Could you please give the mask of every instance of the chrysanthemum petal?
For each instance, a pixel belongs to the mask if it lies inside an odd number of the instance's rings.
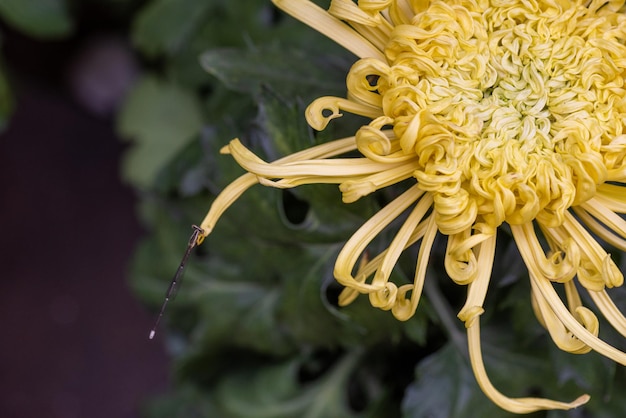
[[[459,319],[465,322],[467,328],[471,326],[471,322],[481,314],[490,281],[491,273],[494,259],[496,243],[496,235],[494,234],[480,241],[480,244],[476,245],[478,254],[477,258],[478,272],[475,279],[469,284],[467,297],[464,305],[458,314]]]
[[[222,191],[214,201],[200,226],[202,228],[204,237],[208,236],[212,231],[217,221],[228,208],[247,190],[254,185],[258,183],[257,176],[248,173],[243,175],[236,180],[232,182],[224,189]]]
[[[379,107],[363,102],[358,102],[346,99],[329,96],[324,96],[313,101],[306,109],[305,114],[307,121],[311,127],[319,131],[324,130],[331,120],[342,116],[339,110],[344,110],[351,113],[375,119],[383,115],[382,111]],[[324,114],[328,111],[332,112],[327,116]]]
[[[599,202],[588,202],[580,206],[573,208],[574,212],[587,227],[607,243],[623,251],[626,251],[626,221],[615,213],[609,210]]]
[[[323,158],[317,159],[308,159],[301,161],[267,163],[254,154],[236,138],[229,143],[229,150],[234,159],[246,170],[259,176],[270,178],[314,177],[321,177],[326,176],[351,178],[350,177],[367,175],[377,173],[396,168],[403,163],[389,164],[373,162],[365,158],[354,158],[332,159]]]
[[[468,334],[468,345],[472,368],[476,377],[478,384],[489,399],[502,408],[514,413],[523,414],[545,409],[557,409],[566,410],[578,407],[586,403],[591,398],[587,395],[583,395],[572,402],[568,403],[539,398],[510,398],[504,395],[496,389],[488,378],[483,361],[480,340],[480,322],[477,317],[467,330]]]
[[[536,290],[543,296],[558,319],[573,335],[594,350],[620,364],[626,365],[626,353],[619,350],[608,344],[594,335],[582,325],[578,321],[563,304],[554,288],[552,286],[550,282],[537,276],[535,273],[530,273],[531,282]]]
[[[472,237],[471,227],[455,234],[449,235],[444,263],[445,270],[451,279],[456,283],[460,285],[466,285],[472,282],[478,274],[478,264],[474,252],[469,248],[462,244]],[[458,250],[463,247],[463,251]]]
[[[609,322],[622,336],[626,337],[626,319],[614,303],[606,291],[605,289],[599,292],[589,291],[590,296],[605,317]]]
[[[275,5],[298,20],[310,26],[357,56],[361,58],[370,57],[385,60],[384,56],[374,45],[352,28],[338,19],[332,16],[326,11],[309,0],[271,0]]]
[[[437,234],[437,227],[432,213],[425,221],[425,233],[419,249],[413,284],[401,286],[399,289],[396,302],[392,310],[392,314],[399,320],[407,320],[413,316],[417,308],[420,299],[426,276],[426,273],[434,241]],[[407,301],[406,296],[408,291],[412,292],[410,297]]]
[[[392,30],[392,25],[384,19],[380,13],[368,13],[362,9],[361,4],[357,5],[351,0],[332,0],[328,12],[330,14],[341,20],[348,22],[356,31],[373,44],[379,50],[384,51],[387,40]]]
[[[387,281],[395,265],[416,227],[421,221],[427,211],[429,210],[432,203],[432,196],[426,194],[413,209],[402,225],[389,245],[386,251],[381,263],[374,276],[372,284],[379,285]]]
[[[357,282],[364,283],[380,266],[388,250],[387,248],[370,260],[366,253],[362,256],[360,264],[356,274],[355,275],[355,279]],[[406,244],[405,249],[414,244],[425,236],[428,231],[432,228],[432,214],[427,219],[422,221],[414,230],[409,240]],[[356,289],[349,287],[345,287],[341,293],[338,302],[340,306],[345,306],[351,303],[361,293]],[[436,233],[436,224],[434,229]]]
[[[607,208],[617,213],[626,213],[626,187],[622,185],[610,184],[606,183],[598,186],[598,193],[595,198]]]
[[[425,192],[419,189],[418,185],[414,185],[401,195],[395,199],[367,221],[347,242],[342,249],[337,258],[334,271],[334,275],[338,282],[346,286],[353,287],[365,293],[380,290],[381,286],[375,286],[362,283],[357,280],[353,277],[352,272],[359,258],[369,243],[386,227],[392,222],[405,210],[413,203],[420,199]]]
[[[549,302],[544,298],[542,294],[535,290],[535,286],[533,284],[531,294],[534,304],[538,309],[537,315],[545,329],[548,331],[554,343],[562,350],[575,354],[583,354],[591,351],[591,347],[586,344],[569,331],[554,313]],[[580,306],[573,312],[569,312],[573,315],[576,315],[578,321],[593,335],[597,337],[599,327],[599,323],[596,317],[586,308]]]
[[[567,213],[562,227],[581,248],[581,254],[585,255],[593,265],[596,270],[601,273],[603,282],[607,287],[621,286],[624,280],[623,275],[610,256],[600,245],[594,237],[589,234],[571,214]],[[598,291],[603,289],[594,288],[589,290],[594,290]]]
[[[211,233],[217,221],[228,207],[229,207],[249,188],[258,183],[258,179],[256,175],[248,173],[240,177],[229,185],[220,193],[212,204],[208,212],[200,226],[203,230],[203,236],[205,237]],[[356,149],[356,145],[354,136],[345,138],[318,145],[282,158],[276,161],[276,163],[284,163],[317,158],[328,158],[347,153]],[[226,147],[221,151],[224,153],[228,151]]]

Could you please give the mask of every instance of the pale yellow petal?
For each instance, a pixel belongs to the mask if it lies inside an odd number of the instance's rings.
[[[598,187],[598,193],[595,198],[602,204],[609,209],[617,213],[626,213],[626,187],[622,185],[609,184],[605,183]]]
[[[352,0],[332,0],[328,12],[335,17],[348,23],[360,34],[374,45],[378,50],[383,51],[393,28],[391,24],[379,13],[368,13],[363,10],[360,5],[355,4]]]
[[[385,58],[381,51],[364,37],[348,25],[344,23],[340,20],[332,16],[326,11],[309,0],[271,0],[276,6],[296,19],[301,21],[332,40],[357,56],[361,58],[370,57],[379,59],[384,61]]]
[[[599,292],[589,291],[590,296],[605,317],[609,322],[622,336],[626,337],[626,319],[619,309],[614,303],[606,291],[605,289]]]
[[[616,349],[593,334],[582,325],[578,321],[569,311],[564,305],[550,282],[531,273],[531,282],[537,292],[543,296],[552,311],[565,328],[570,332],[578,339],[590,347],[594,350],[620,364],[626,365],[626,353]]]
[[[595,268],[601,275],[603,283],[608,287],[621,286],[624,280],[623,275],[610,256],[600,245],[593,236],[590,235],[571,214],[567,213],[565,217],[565,221],[562,227],[581,248],[581,253],[586,255]],[[602,290],[594,286],[593,290],[598,291]]]
[[[339,254],[337,258],[334,271],[334,275],[338,282],[345,286],[353,287],[365,293],[380,290],[381,286],[376,286],[365,284],[355,279],[352,274],[354,267],[361,255],[372,240],[386,227],[392,222],[413,203],[420,199],[425,192],[419,189],[419,185],[415,185],[409,189],[386,206],[373,216],[365,223],[359,229],[346,243]]]
[[[534,281],[531,281],[532,288],[531,295],[539,311],[542,324],[549,333],[554,343],[562,350],[575,354],[583,354],[591,351],[591,347],[586,344],[569,331],[554,313],[549,303],[535,288]],[[599,323],[596,317],[586,308],[579,306],[571,314],[576,315],[576,319],[597,338],[599,327]]]
[[[379,267],[376,271],[372,280],[372,286],[377,287],[381,286],[387,283],[392,271],[399,259],[413,233],[422,220],[424,216],[432,206],[432,196],[427,194],[420,200],[410,213],[400,228],[391,242],[385,254]],[[380,307],[388,306],[389,310],[395,303],[395,294],[393,299],[390,299],[391,295],[384,291],[370,292],[370,301],[374,307]]]
[[[366,252],[362,257],[356,274],[355,275],[355,279],[357,282],[364,283],[380,266],[388,250],[387,248],[375,257],[370,259]],[[415,229],[406,245],[405,249],[414,244],[425,236],[425,234],[430,230],[432,219],[431,220],[432,214],[428,219],[421,222]],[[361,293],[357,290],[349,287],[345,287],[339,297],[339,305],[344,306],[349,304]]]
[[[407,320],[413,316],[417,308],[422,292],[433,244],[437,233],[437,227],[433,216],[431,214],[425,222],[425,228],[424,237],[420,245],[416,266],[413,284],[401,286],[398,291],[397,299],[395,304],[392,309],[392,314],[399,320]],[[411,296],[407,300],[406,295],[410,290]]]
[[[261,159],[244,146],[237,138],[229,143],[229,150],[234,159],[246,170],[256,175],[268,178],[317,177],[329,176],[349,178],[355,176],[362,176],[395,169],[403,164],[402,162],[391,164],[373,162],[365,158],[308,159],[301,161],[267,163]]]
[[[609,244],[614,246],[622,251],[626,251],[626,221],[614,212],[609,209],[596,199],[591,200],[579,206],[572,208],[582,222],[592,231]]]
[[[351,203],[379,189],[396,184],[412,177],[413,169],[412,164],[405,163],[395,168],[384,171],[367,176],[359,177],[361,178],[347,180],[341,183],[340,188],[344,203]]]
[[[383,116],[382,109],[374,105],[331,96],[325,96],[314,100],[307,108],[305,112],[305,116],[309,125],[313,128],[319,131],[324,130],[331,120],[342,116],[341,110],[373,119]],[[328,115],[325,115],[328,111],[332,112]]]
[[[467,228],[461,232],[449,236],[444,261],[444,266],[447,273],[454,282],[460,285],[466,285],[472,282],[478,274],[478,264],[474,252],[464,246],[463,243],[470,239],[472,234],[471,228]],[[460,247],[465,249],[459,252]]]
[[[206,216],[200,225],[203,231],[203,236],[208,236],[212,231],[217,221],[228,208],[247,190],[254,185],[258,183],[257,178],[254,174],[247,173],[230,183],[216,198],[213,202]]]
[[[468,334],[468,344],[471,363],[477,382],[489,399],[502,408],[513,413],[524,414],[540,410],[544,410],[557,409],[566,410],[578,407],[586,403],[591,398],[587,395],[583,395],[569,403],[540,398],[509,398],[497,390],[488,378],[483,361],[480,340],[480,322],[478,317],[467,330]]]
[[[494,259],[496,243],[496,235],[481,237],[480,244],[471,244],[472,248],[476,248],[478,271],[475,279],[468,285],[468,295],[464,305],[458,314],[459,319],[465,322],[467,328],[472,325],[470,323],[482,313],[484,302],[490,281],[491,273]]]
[[[258,179],[256,175],[248,173],[242,176],[227,186],[215,199],[200,226],[203,230],[203,236],[205,237],[211,233],[217,221],[226,210],[249,188],[258,183]],[[290,155],[277,160],[276,163],[284,163],[315,158],[328,158],[347,153],[356,149],[355,137],[348,137],[319,145]],[[221,152],[227,152],[227,146]]]

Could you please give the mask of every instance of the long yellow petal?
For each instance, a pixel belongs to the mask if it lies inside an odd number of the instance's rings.
[[[626,213],[626,186],[622,185],[611,184],[605,183],[597,187],[597,194],[595,198],[601,203],[609,209],[619,213]]]
[[[403,163],[388,164],[373,162],[368,159],[364,158],[322,159],[309,159],[301,161],[267,163],[258,157],[242,144],[238,139],[233,139],[229,145],[229,150],[233,157],[243,168],[251,173],[268,178],[284,178],[313,176],[320,177],[324,176],[343,177],[361,176],[376,173],[387,170],[391,170],[402,165]]]
[[[380,266],[388,250],[387,248],[372,259],[365,256],[361,258],[362,265],[360,265],[356,274],[355,275],[355,280],[361,283],[365,282]],[[432,221],[432,215],[423,221],[416,227],[411,236],[404,249],[405,249],[422,239],[429,230],[430,225]],[[345,287],[339,297],[339,306],[345,306],[351,303],[360,293],[358,290],[350,287]],[[435,233],[436,231],[436,223],[435,225]]]
[[[554,313],[550,304],[536,288],[535,281],[531,281],[531,295],[539,311],[542,324],[549,333],[551,338],[558,348],[564,351],[575,354],[583,354],[591,351],[591,347],[586,344],[564,326],[564,325]],[[581,306],[576,308],[574,313],[570,310],[570,314],[575,315],[577,321],[581,322],[584,326],[593,335],[597,337],[598,333],[599,322],[593,313],[586,308]]]
[[[590,296],[598,308],[609,322],[622,336],[626,337],[626,319],[619,309],[614,303],[606,291],[604,290],[599,292],[589,291]]]
[[[621,286],[624,280],[623,275],[610,256],[600,245],[594,237],[589,234],[569,212],[564,217],[565,221],[562,227],[581,248],[581,252],[587,256],[597,271],[601,273],[603,284],[609,287]],[[598,291],[602,289],[594,288],[590,290]],[[579,279],[581,273],[579,271]]]
[[[248,172],[227,186],[215,199],[200,226],[203,230],[203,237],[209,236],[217,221],[226,210],[249,188],[258,183],[258,177]],[[309,159],[314,158],[328,158],[347,153],[356,149],[355,137],[353,136],[321,144],[292,154],[276,161],[276,163],[283,163]]]
[[[475,279],[468,285],[468,294],[466,302],[458,314],[459,319],[465,322],[466,327],[471,326],[471,322],[483,312],[483,306],[490,281],[495,252],[496,242],[496,236],[495,234],[481,242],[477,247],[478,256],[477,258],[478,272]]]
[[[395,265],[416,227],[421,221],[426,213],[430,208],[432,204],[432,195],[425,195],[414,208],[404,222],[402,226],[398,231],[389,246],[379,268],[377,270],[373,280],[372,284],[376,285],[381,284],[387,281]]]
[[[532,273],[531,280],[535,287],[547,301],[556,316],[571,333],[594,350],[620,364],[626,365],[626,353],[623,352],[610,345],[588,331],[584,326],[580,324],[563,304],[558,295],[549,281],[540,278]]]
[[[392,309],[392,314],[399,320],[407,320],[413,316],[417,308],[422,293],[428,265],[434,241],[437,234],[437,226],[433,215],[431,214],[426,221],[424,237],[421,243],[416,264],[416,270],[414,276],[413,284],[401,286],[398,291],[397,299],[396,303]],[[405,295],[410,290],[411,295],[408,301]]]
[[[361,255],[372,240],[386,227],[392,222],[413,203],[420,199],[425,192],[420,189],[419,185],[415,185],[409,189],[386,206],[373,216],[365,223],[359,229],[346,243],[339,254],[335,264],[334,275],[338,282],[345,286],[353,287],[365,293],[381,290],[381,286],[375,286],[359,282],[352,274],[353,269]]]
[[[393,26],[379,13],[367,13],[351,0],[332,0],[328,12],[339,19],[348,22],[356,31],[367,39],[381,51],[383,51],[389,39]]]
[[[583,395],[569,403],[540,398],[510,398],[504,395],[496,389],[488,378],[483,361],[481,350],[480,335],[480,322],[477,317],[467,330],[468,334],[468,344],[471,363],[475,376],[479,385],[488,398],[500,407],[513,413],[524,414],[540,410],[558,409],[563,410],[567,410],[578,407],[588,402],[590,398],[589,395]]]
[[[309,0],[271,0],[275,5],[296,19],[306,24],[337,43],[360,58],[370,57],[385,60],[383,53],[364,37],[348,25],[336,18],[332,16],[326,11]]]
[[[626,251],[626,221],[614,212],[602,204],[600,200],[596,199],[592,199],[579,206],[573,208],[574,211],[585,225],[602,239],[608,243],[623,251]]]

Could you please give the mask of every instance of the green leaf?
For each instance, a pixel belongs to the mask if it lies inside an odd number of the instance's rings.
[[[32,36],[40,38],[60,38],[68,35],[74,30],[74,24],[68,12],[66,1],[62,0],[0,0],[0,14],[11,26]]]
[[[407,418],[450,418],[474,416],[487,417],[512,417],[517,416],[500,409],[485,396],[476,382],[468,359],[451,344],[447,345],[419,363],[416,369],[416,379],[408,388],[403,404],[403,416]],[[507,396],[514,397],[543,397],[566,401],[570,401],[583,394],[580,388],[566,383],[562,378],[558,379],[559,366],[547,355],[545,346],[536,342],[531,346],[520,346],[517,340],[508,337],[502,329],[488,329],[482,336],[482,353],[486,366],[488,375],[494,386]],[[546,412],[540,411],[529,416],[545,416]],[[575,356],[567,355],[570,359]]]
[[[218,387],[215,394],[216,401],[222,411],[224,418],[321,418],[336,417],[349,418],[360,416],[349,408],[347,397],[348,381],[360,357],[354,353],[348,353],[320,379],[301,385],[298,379],[298,371],[302,363],[296,359],[277,365],[242,371],[227,377]]]
[[[127,99],[118,117],[117,125],[120,135],[133,141],[134,145],[125,155],[122,168],[123,177],[138,188],[145,188],[151,186],[154,179],[159,170],[195,136],[199,134],[202,124],[202,115],[199,104],[194,94],[177,86],[149,76],[139,82]]]
[[[203,20],[212,3],[208,1],[186,0],[157,0],[149,3],[140,11],[134,23],[132,37],[135,46],[149,56],[156,56],[160,54],[173,55],[183,48],[194,31]]]
[[[317,57],[309,55],[300,50],[287,48],[283,46],[260,46],[254,48],[246,49],[220,48],[207,51],[201,55],[200,62],[205,70],[216,77],[231,89],[251,94],[256,94],[260,93],[262,86],[266,86],[286,97],[302,97],[307,101],[319,95],[338,94],[345,91],[345,81],[346,67],[344,62],[334,61],[329,57]]]
[[[239,276],[233,266],[219,266],[213,262],[210,268],[214,271],[214,278],[196,276],[192,279],[192,273],[187,271],[185,298],[179,297],[180,304],[190,303],[197,310],[199,321],[196,328],[197,337],[202,339],[198,342],[208,353],[219,346],[244,348],[262,353],[283,355],[293,350],[293,342],[280,325],[278,310],[282,292],[279,287],[247,280],[228,280],[235,276]]]
[[[442,349],[421,362],[416,371],[416,381],[407,390],[403,403],[403,417],[409,418],[449,418],[475,416],[481,416],[493,418],[507,416],[499,413],[491,406],[489,401],[480,393],[472,374],[465,360],[452,345],[448,344]],[[478,411],[471,409],[472,405],[480,407]],[[482,398],[476,403],[475,398]]]
[[[372,308],[366,298],[361,298],[346,307],[338,307],[328,299],[329,287],[338,287],[332,275],[333,269],[339,246],[318,246],[308,245],[302,251],[306,253],[294,263],[286,262],[281,263],[283,278],[283,300],[281,308],[281,323],[288,329],[291,336],[301,345],[311,345],[334,348],[339,347],[366,347],[391,340],[399,340],[402,330],[402,323],[396,320],[390,313]]]
[[[582,355],[573,355],[558,349],[546,335],[549,345],[548,353],[553,375],[558,377],[558,387],[554,388],[552,396],[567,399],[573,399],[585,393],[591,396],[590,401],[581,408],[593,418],[609,418],[615,416],[617,410],[625,411],[626,402],[621,395],[625,385],[623,379],[616,379],[617,365],[596,352],[592,352]],[[550,413],[550,417],[562,417],[571,416],[566,412]]]

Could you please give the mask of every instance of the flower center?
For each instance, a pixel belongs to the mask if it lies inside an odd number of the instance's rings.
[[[434,2],[408,24],[394,26],[385,49],[387,66],[374,59],[362,59],[351,69],[351,75],[369,80],[363,88],[378,95],[385,116],[373,121],[369,126],[392,126],[403,154],[415,154],[415,176],[423,190],[433,192],[438,226],[443,233],[457,233],[478,222],[495,228],[503,222],[522,224],[536,219],[547,226],[560,226],[567,208],[584,202],[594,196],[597,185],[604,183],[611,169],[620,166],[624,156],[613,154],[611,144],[621,141],[626,113],[624,81],[626,62],[626,17],[606,5],[598,10],[594,2],[589,7],[557,1],[492,2],[470,1]]]

